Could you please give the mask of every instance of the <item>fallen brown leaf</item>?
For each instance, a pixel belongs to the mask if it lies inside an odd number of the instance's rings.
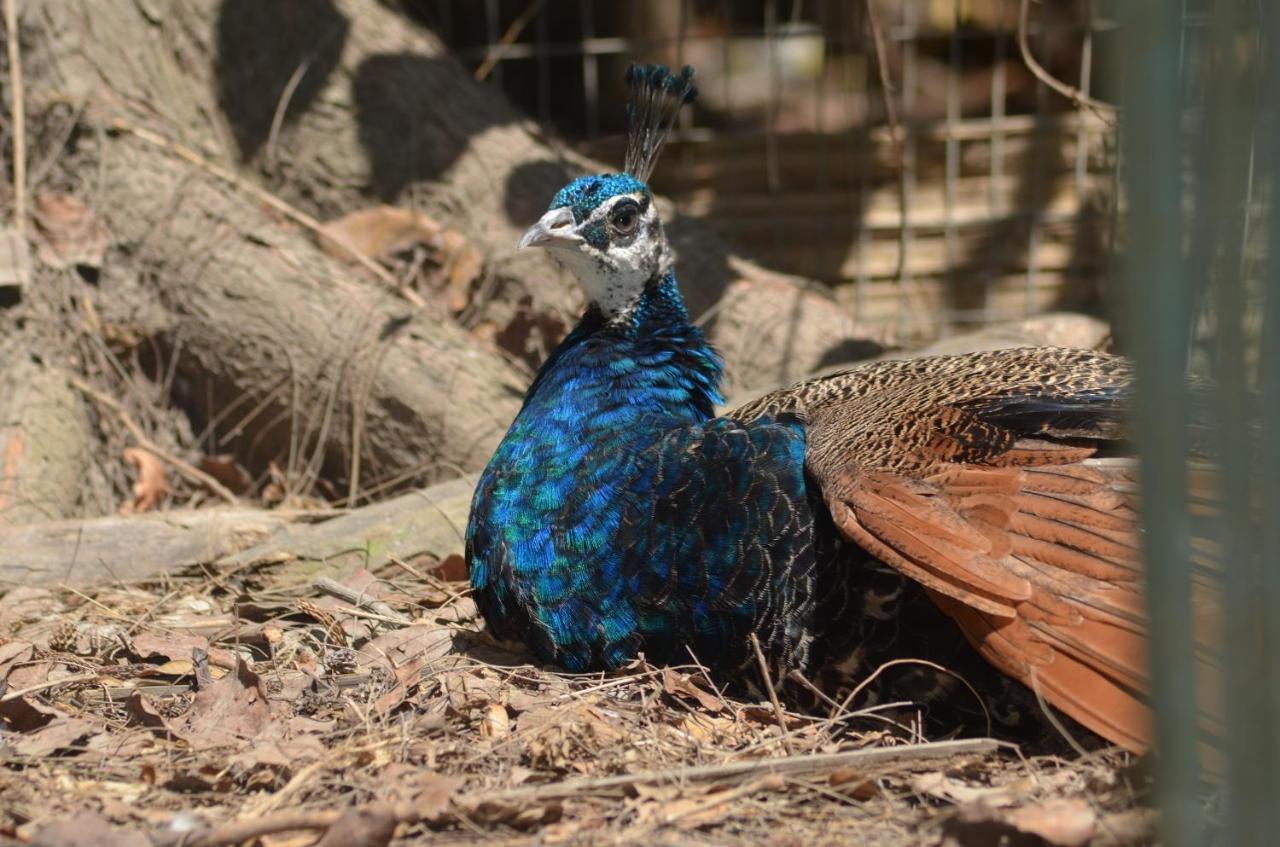
[[[941,847],[985,847],[994,843],[1019,847],[1086,847],[1092,840],[1096,827],[1096,815],[1082,799],[1066,799],[1009,810],[998,810],[984,803],[974,803],[961,807],[944,826]]]
[[[78,199],[65,194],[43,194],[36,197],[34,218],[36,226],[37,253],[42,262],[51,267],[60,269],[83,265],[95,268],[101,267],[110,239],[106,227],[94,212]]]
[[[486,709],[479,728],[481,737],[493,739],[503,738],[511,733],[511,721],[506,707],[498,703],[490,703]]]
[[[832,772],[828,778],[828,783],[846,797],[864,802],[874,799],[882,794],[881,789],[875,779],[868,777],[862,769],[852,768],[842,768]]]
[[[46,725],[29,731],[6,736],[3,743],[18,755],[36,758],[49,756],[58,751],[69,749],[88,736],[95,734],[101,730],[101,725],[90,720],[63,714],[59,712]]]
[[[395,812],[391,807],[383,804],[372,804],[345,810],[316,843],[314,847],[383,847],[389,843],[394,835],[398,822]]]
[[[210,647],[208,638],[192,633],[180,633],[162,634],[147,632],[136,633],[128,640],[133,653],[143,660],[160,657],[176,663],[190,663],[194,650],[202,650],[206,652],[212,665],[226,669],[234,669],[237,662],[237,656],[229,650]]]
[[[464,597],[434,611],[431,616],[440,621],[450,623],[464,623],[477,619],[479,615],[479,610],[474,600],[470,597]]]
[[[768,775],[741,786],[694,796],[686,796],[670,801],[655,801],[640,807],[637,811],[637,818],[659,825],[672,825],[684,830],[692,830],[714,825],[725,819],[733,810],[733,804],[743,798],[764,790],[779,790],[786,784],[780,775]]]
[[[11,670],[16,666],[31,660],[34,655],[34,645],[26,641],[14,640],[0,645],[0,681],[6,680]]]
[[[421,656],[417,656],[395,669],[396,684],[389,690],[375,700],[372,706],[373,712],[379,715],[385,715],[403,703],[411,689],[417,686],[421,670],[426,660]]]
[[[175,739],[178,735],[169,722],[150,701],[138,692],[131,692],[125,703],[125,709],[127,717],[127,725],[145,728],[152,730],[161,737],[168,739]]]
[[[456,632],[449,628],[431,623],[420,623],[388,631],[367,642],[359,651],[358,664],[362,670],[380,664],[392,671],[413,660],[420,660],[425,663],[440,658],[453,652]]]
[[[714,713],[719,712],[725,709],[725,704],[719,698],[700,688],[687,676],[669,668],[664,668],[661,675],[663,690],[670,696],[693,701],[707,711]]]
[[[166,472],[160,459],[148,451],[137,447],[124,449],[123,454],[125,459],[137,468],[138,476],[132,488],[133,500],[121,508],[121,514],[130,514],[146,512],[155,508],[169,491]]]
[[[344,260],[351,259],[344,246],[373,259],[382,259],[420,244],[437,247],[441,228],[434,220],[414,211],[385,205],[356,211],[326,223],[321,229],[321,247],[332,256]]]
[[[235,458],[233,454],[219,454],[212,456],[203,456],[198,463],[199,469],[215,479],[234,494],[243,495],[249,492],[252,486],[252,477],[249,473]]]
[[[263,681],[242,661],[238,661],[234,672],[213,683],[196,694],[191,707],[174,727],[196,750],[226,745],[235,745],[256,737],[271,723],[272,716]]]
[[[1092,840],[1096,826],[1096,815],[1083,799],[1061,799],[1012,810],[1006,814],[1006,819],[1019,831],[1037,835],[1056,847],[1083,847]]]
[[[260,739],[246,749],[232,761],[247,771],[257,767],[267,767],[290,771],[294,771],[301,765],[317,759],[325,753],[325,746],[315,735],[301,735],[287,740],[271,739]]]
[[[491,825],[503,825],[520,830],[528,830],[558,821],[563,814],[563,804],[558,800],[524,802],[491,798],[483,798],[476,801],[464,801],[460,804],[466,809],[467,817],[476,822]]]
[[[469,305],[472,286],[482,276],[484,263],[483,254],[469,244],[465,236],[455,230],[445,230],[440,237],[441,265],[445,268],[449,300],[448,305],[451,312],[457,315]]]
[[[442,559],[432,570],[435,575],[444,581],[466,581],[469,575],[464,557],[456,552]]]
[[[31,732],[48,725],[64,713],[54,708],[40,704],[22,696],[13,696],[12,699],[0,699],[0,721],[3,721],[7,730],[16,733]]]

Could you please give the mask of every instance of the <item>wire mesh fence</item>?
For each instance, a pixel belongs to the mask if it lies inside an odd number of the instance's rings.
[[[987,0],[844,3],[827,0],[662,0],[652,3],[419,0],[416,9],[445,37],[460,58],[559,136],[608,163],[621,161],[621,70],[632,59],[695,64],[701,81],[700,105],[688,113],[652,182],[675,201],[679,214],[698,217],[770,266],[829,284],[859,320],[889,325],[905,336],[927,337],[1057,309],[1099,310],[1104,300],[1115,215],[1116,138],[1110,109],[1089,106],[1116,48],[1113,21],[1100,0],[1060,0],[1036,4]]]

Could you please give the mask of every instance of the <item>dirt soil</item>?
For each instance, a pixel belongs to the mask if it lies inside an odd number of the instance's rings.
[[[375,574],[359,568],[330,576],[283,565],[196,572],[93,590],[12,588],[0,603],[0,838],[55,846],[94,842],[115,845],[595,844],[836,844],[1061,845],[1150,843],[1143,774],[1120,752],[1074,760],[1030,756],[981,738],[941,741],[903,735],[867,714],[808,716],[721,696],[698,666],[663,670],[639,664],[612,675],[567,675],[532,664],[529,656],[486,635],[455,558],[392,562]]]

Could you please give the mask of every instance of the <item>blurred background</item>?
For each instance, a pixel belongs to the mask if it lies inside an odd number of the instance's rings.
[[[1099,313],[1104,307],[1116,222],[1117,149],[1110,70],[1124,41],[1117,37],[1113,4],[1096,0],[874,0],[870,4],[806,0],[660,0],[651,3],[413,0],[407,6],[447,41],[460,61],[503,92],[548,131],[602,162],[621,161],[622,70],[633,59],[696,66],[701,98],[684,116],[652,182],[687,215],[698,219],[772,268],[827,283],[856,318],[924,341],[961,330],[1065,308]],[[1199,26],[1187,18],[1189,38]]]

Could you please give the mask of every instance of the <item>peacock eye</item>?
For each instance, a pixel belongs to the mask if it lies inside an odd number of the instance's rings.
[[[638,206],[634,201],[626,200],[615,205],[609,214],[609,220],[612,227],[616,232],[622,235],[630,235],[635,231],[639,218],[639,211]]]

